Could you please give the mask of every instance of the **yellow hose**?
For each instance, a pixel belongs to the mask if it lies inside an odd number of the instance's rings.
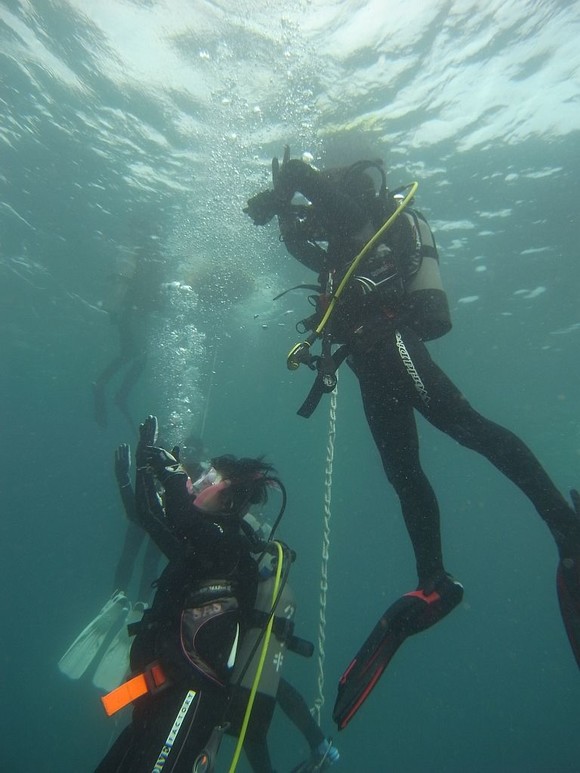
[[[229,769],[229,773],[233,773],[236,769],[242,749],[250,719],[256,694],[259,684],[272,632],[274,621],[274,605],[276,602],[280,585],[283,565],[283,552],[281,544],[277,541],[274,541],[278,552],[278,559],[272,598],[272,613],[266,628],[258,665],[256,673],[251,689],[240,733],[238,739],[233,758]]]
[[[389,217],[381,227],[364,246],[355,258],[332,297],[328,307],[321,321],[315,330],[316,337],[320,335],[332,313],[336,304],[349,281],[361,261],[374,246],[400,215],[408,205],[412,199],[418,187],[418,182],[415,181],[407,186],[410,190],[398,206],[394,213]]]

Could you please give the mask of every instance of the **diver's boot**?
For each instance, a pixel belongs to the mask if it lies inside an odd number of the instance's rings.
[[[338,694],[333,713],[333,717],[340,730],[344,729],[367,698],[382,674],[405,639],[434,625],[453,610],[461,602],[463,595],[463,586],[447,574],[443,574],[416,590],[405,594],[389,607],[344,673],[339,681]]]
[[[580,548],[573,546],[567,551],[565,547],[560,549],[560,560],[558,565],[556,583],[560,609],[566,632],[577,664],[580,669]],[[571,493],[572,500],[577,518],[580,522],[580,493],[573,489]]]

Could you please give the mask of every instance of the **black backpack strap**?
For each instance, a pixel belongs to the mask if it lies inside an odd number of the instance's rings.
[[[350,352],[347,344],[340,346],[333,355],[327,354],[319,358],[316,365],[318,372],[314,383],[305,400],[297,412],[298,415],[304,418],[309,418],[317,407],[323,394],[329,393],[333,391],[336,385],[336,371]]]

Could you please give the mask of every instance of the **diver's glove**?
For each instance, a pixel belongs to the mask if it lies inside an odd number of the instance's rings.
[[[286,206],[284,201],[282,201],[274,190],[267,190],[259,193],[248,200],[247,205],[243,210],[244,213],[249,215],[253,221],[255,225],[262,226],[270,222],[274,216],[281,213]]]
[[[275,215],[283,214],[295,190],[287,190],[288,186],[283,184],[284,172],[290,159],[290,152],[289,147],[285,146],[283,161],[281,166],[276,156],[272,160],[272,179],[273,189],[260,192],[248,200],[247,205],[242,211],[251,217],[255,225],[263,226],[270,222]]]
[[[136,464],[138,470],[142,470],[148,466],[146,455],[146,449],[150,446],[155,446],[158,435],[158,422],[157,417],[153,415],[149,415],[139,426],[139,439],[136,450]]]
[[[124,443],[119,445],[115,452],[115,457],[114,466],[116,479],[120,489],[130,485],[131,481],[129,475],[131,467],[130,450],[130,446]]]
[[[187,473],[173,454],[162,448],[154,446],[146,446],[143,451],[143,459],[146,466],[150,469],[161,484],[165,486],[169,480],[176,478],[184,478],[186,481],[188,477]]]

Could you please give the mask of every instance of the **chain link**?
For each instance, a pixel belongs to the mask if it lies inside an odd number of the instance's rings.
[[[331,394],[329,417],[329,426],[326,453],[326,461],[324,487],[324,507],[323,530],[321,558],[320,603],[318,634],[318,674],[317,678],[318,692],[311,712],[319,725],[321,724],[321,711],[324,704],[324,672],[326,629],[326,614],[328,583],[328,569],[330,549],[330,532],[333,465],[336,429],[337,385]]]
[[[423,403],[428,407],[431,400],[431,398],[416,369],[409,353],[405,345],[402,336],[398,330],[396,331],[396,344],[402,361],[409,375],[413,381],[416,389]]]

